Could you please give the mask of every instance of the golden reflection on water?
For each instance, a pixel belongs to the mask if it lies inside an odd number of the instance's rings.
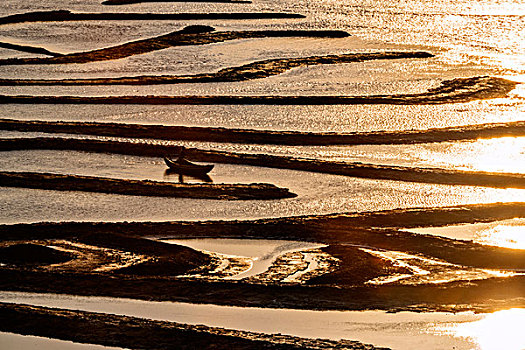
[[[480,171],[497,172],[525,173],[525,137],[501,137],[503,138],[485,139],[481,139],[474,142],[468,142],[454,143],[450,145],[442,156],[441,162],[450,162],[458,164],[458,168],[469,169]],[[462,154],[466,157],[457,157]],[[435,154],[439,157],[439,153]]]
[[[462,338],[472,345],[470,349],[489,350],[521,350],[525,349],[525,337],[523,331],[523,326],[525,323],[525,309],[521,308],[516,308],[487,314],[476,315],[472,314],[470,317],[477,320],[466,320],[457,322],[445,323],[437,323],[430,327],[427,332],[439,335],[451,336],[457,338]]]
[[[525,153],[525,138],[509,137],[494,140],[492,139],[478,141],[481,145],[478,150],[478,153],[474,155],[472,162],[473,168],[488,171],[505,171],[519,173],[525,172],[525,162],[519,161],[519,159],[523,160]],[[507,157],[508,154],[512,155],[511,157]]]
[[[523,331],[525,323],[525,309],[516,309],[518,308],[495,312],[488,315],[480,320],[472,322],[462,323],[452,326],[449,331],[457,337],[467,338],[478,344],[480,350],[521,350],[525,349],[525,336]]]
[[[498,226],[477,232],[474,237],[474,241],[478,243],[483,244],[504,247],[518,249],[525,249],[525,225],[520,226],[504,225],[498,225]]]
[[[408,229],[408,231],[418,233],[435,235],[447,237],[455,239],[470,240],[476,243],[487,245],[503,247],[515,249],[525,249],[525,218],[516,218],[514,219],[485,223],[453,225],[442,227],[428,227],[412,229]]]

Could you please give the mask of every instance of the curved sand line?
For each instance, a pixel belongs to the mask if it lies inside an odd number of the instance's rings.
[[[402,311],[481,311],[486,312],[523,306],[523,291],[525,280],[522,276],[481,280],[468,283],[463,282],[414,286],[393,285],[373,286],[299,285],[255,285],[247,283],[227,281],[211,282],[199,281],[177,278],[160,278],[156,276],[143,277],[131,275],[127,276],[107,274],[66,274],[8,269],[0,269],[0,287],[5,291],[16,291],[114,297],[162,301],[182,301],[186,302],[236,306],[328,310],[385,310],[397,312]]]
[[[179,348],[206,349],[212,347],[216,349],[272,349],[287,350],[298,349],[315,350],[330,349],[353,350],[389,350],[383,347],[377,347],[357,341],[303,338],[289,335],[260,333],[200,325],[194,325],[168,321],[163,321],[105,313],[100,313],[7,303],[0,303],[0,330],[9,332],[64,339],[76,342],[137,349],[159,349]],[[89,328],[89,332],[84,331]]]
[[[351,225],[352,219],[384,215],[396,221],[402,214],[415,218],[428,212],[424,209],[405,209],[397,211],[315,216],[242,221],[112,223],[94,222],[72,222],[2,225],[0,229],[3,241],[11,241],[73,238],[81,242],[100,244],[124,251],[144,251],[142,241],[149,241],[150,249],[153,242],[139,237],[166,235],[174,237],[251,237],[255,238],[289,236],[308,241],[329,243],[328,253],[346,260],[338,270],[327,274],[307,285],[256,285],[249,283],[227,281],[207,282],[197,280],[165,277],[156,273],[143,275],[129,274],[83,274],[4,269],[0,269],[0,284],[3,290],[17,290],[85,295],[99,295],[139,299],[201,302],[245,306],[332,309],[433,310],[449,311],[468,310],[494,310],[516,306],[523,302],[522,293],[525,279],[521,276],[476,281],[413,286],[393,285],[372,286],[354,283],[342,276],[353,271],[355,278],[365,276],[375,271],[355,269],[353,257],[364,258],[363,254],[354,254],[364,246],[422,254],[469,266],[523,269],[525,251],[483,246],[474,243],[392,230],[367,230]],[[429,208],[428,214],[440,212],[443,218],[452,219],[458,215],[470,219],[469,211],[491,215],[495,211],[506,210],[507,214],[514,210],[523,210],[525,203],[500,204],[442,208]],[[153,273],[167,265],[154,266]],[[160,251],[149,249],[150,255]],[[342,245],[332,245],[336,240]]]
[[[66,54],[59,57],[43,58],[13,58],[0,60],[0,65],[22,65],[87,63],[119,59],[131,56],[164,49],[177,46],[194,45],[201,45],[241,39],[284,37],[338,38],[350,36],[345,31],[327,30],[277,30],[255,31],[234,31],[214,32],[215,28],[208,26],[204,26],[194,25],[186,27],[182,30],[151,38],[131,42],[111,47],[85,52]]]
[[[240,96],[211,95],[207,96],[118,96],[96,97],[72,96],[54,96],[0,95],[0,104],[14,103],[19,104],[141,104],[170,105],[174,104],[185,105],[293,105],[344,105],[367,104],[416,105],[454,103],[464,103],[479,100],[499,98],[506,98],[518,83],[504,79],[485,76],[486,77],[459,78],[443,81],[439,87],[431,89],[424,93],[387,95],[350,96]]]
[[[375,165],[362,163],[340,162],[259,154],[250,154],[186,148],[186,154],[191,160],[217,163],[236,164],[305,171],[362,178],[438,184],[481,186],[499,188],[525,188],[525,174],[482,172],[396,166]],[[18,139],[0,139],[0,151],[4,151],[28,149],[77,150],[88,152],[101,152],[144,156],[161,157],[167,154],[180,154],[181,146],[160,145],[135,142],[103,141],[99,140],[64,138],[20,138]]]
[[[3,240],[65,239],[74,232],[76,235],[93,234],[107,234],[113,232],[124,232],[128,235],[143,237],[153,236],[157,239],[172,238],[234,238],[279,239],[318,242],[332,245],[337,244],[354,245],[360,247],[371,247],[436,257],[457,264],[482,268],[492,268],[525,269],[525,251],[493,246],[489,246],[466,241],[430,235],[424,235],[398,230],[396,228],[491,221],[516,217],[525,216],[525,202],[465,205],[446,207],[398,209],[374,212],[329,214],[250,220],[176,221],[160,222],[67,222],[0,225]]]
[[[59,133],[149,139],[174,140],[255,144],[298,145],[352,145],[375,144],[407,144],[428,143],[514,136],[525,136],[525,121],[502,123],[491,123],[442,128],[435,128],[424,130],[358,132],[344,133],[326,132],[303,132],[245,129],[234,129],[215,127],[195,127],[93,122],[40,121],[36,120],[29,121],[0,118],[0,130],[27,132]]]
[[[211,199],[241,200],[254,199],[277,199],[294,197],[297,195],[290,193],[287,189],[279,188],[270,184],[193,184],[175,183],[144,180],[129,180],[88,176],[25,172],[0,172],[0,186],[11,187],[21,187],[39,189],[66,191],[82,191],[130,195]]]
[[[62,54],[50,51],[44,48],[25,45],[13,44],[12,43],[0,42],[0,48],[3,48],[13,50],[30,53],[47,55],[55,57],[61,56]]]
[[[237,67],[231,67],[222,69],[215,73],[208,73],[192,75],[168,76],[144,76],[113,78],[64,79],[56,80],[32,79],[0,79],[0,86],[29,85],[142,85],[165,84],[195,83],[228,82],[244,81],[254,79],[258,79],[280,74],[293,68],[326,64],[338,64],[360,62],[374,60],[400,59],[415,58],[429,58],[435,56],[426,52],[379,52],[377,53],[352,53],[337,55],[314,56],[297,58],[290,58],[270,59],[251,63]]]
[[[97,21],[142,20],[225,20],[233,19],[237,20],[248,19],[278,19],[305,18],[304,15],[289,13],[249,12],[223,13],[168,13],[164,14],[148,13],[75,13],[68,10],[56,10],[54,11],[41,11],[31,12],[0,17],[0,25],[33,22],[54,22],[77,21]]]

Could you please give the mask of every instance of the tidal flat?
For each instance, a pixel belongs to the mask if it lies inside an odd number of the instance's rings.
[[[432,5],[416,0],[406,3],[343,1],[297,3],[290,0],[242,1],[101,0],[81,3],[74,0],[20,2],[5,0],[0,6],[0,208],[0,345],[22,348],[221,349],[524,349],[520,326],[525,322],[525,253],[523,243],[525,212],[524,127],[525,75],[519,31],[525,24],[523,4],[444,0]],[[181,163],[208,169],[208,174],[183,173]],[[180,165],[170,170],[162,157],[174,159]]]

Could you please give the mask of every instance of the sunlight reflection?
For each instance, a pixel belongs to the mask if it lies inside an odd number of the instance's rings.
[[[458,337],[469,338],[476,342],[482,350],[502,349],[511,350],[519,350],[525,348],[525,338],[523,335],[523,326],[525,323],[525,309],[511,309],[493,313],[488,315],[482,319],[478,321],[458,324],[451,327],[449,331]]]
[[[455,239],[470,240],[476,243],[515,249],[525,249],[525,218],[514,218],[516,219],[505,220],[486,223],[469,224],[453,225],[441,227],[428,227],[409,229],[406,231],[423,234],[427,234],[447,237]]]
[[[422,145],[416,148],[418,152],[416,159],[426,164],[443,167],[451,167],[456,169],[493,172],[525,173],[525,137],[499,137],[501,138],[484,139],[480,139],[470,142],[446,142],[438,144],[432,144]]]
[[[472,168],[484,171],[504,171],[508,172],[521,173],[525,172],[525,163],[517,160],[522,160],[525,153],[525,138],[521,137],[506,137],[502,138],[477,140],[473,145],[472,149],[475,153],[472,154]]]
[[[498,225],[498,226],[477,232],[474,237],[474,241],[478,243],[490,245],[505,247],[517,249],[525,249],[525,226]]]

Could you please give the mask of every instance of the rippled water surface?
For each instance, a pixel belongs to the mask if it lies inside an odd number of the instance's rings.
[[[0,221],[5,223],[71,220],[91,221],[106,220],[112,221],[131,220],[147,221],[261,218],[270,217],[384,210],[398,208],[427,207],[507,201],[519,201],[525,199],[525,190],[484,188],[480,187],[425,184],[393,181],[373,180],[298,171],[225,164],[217,164],[209,176],[217,183],[242,183],[267,182],[288,188],[299,196],[291,199],[259,201],[249,200],[235,201],[204,200],[116,195],[68,191],[51,191],[4,187],[0,189],[0,199],[6,205],[0,216]],[[5,152],[0,163],[1,170],[35,171],[135,179],[150,179],[162,181],[179,181],[179,176],[165,173],[165,166],[160,158],[139,157],[63,151]]]
[[[519,218],[506,220],[485,223],[470,224],[460,225],[453,225],[441,227],[433,227],[409,229],[408,231],[417,233],[444,236],[451,238],[458,239],[471,240],[479,244],[499,246],[516,249],[525,249],[525,219]]]

